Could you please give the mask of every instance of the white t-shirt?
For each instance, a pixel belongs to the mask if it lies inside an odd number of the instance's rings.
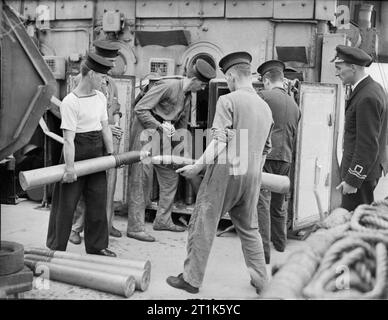
[[[62,120],[61,125],[61,129],[65,129],[80,133],[94,131],[101,131],[102,129],[101,121],[108,121],[107,106],[107,100],[102,92],[95,90],[95,94],[89,96],[79,97],[72,92],[67,95],[63,100],[60,107],[60,111]]]

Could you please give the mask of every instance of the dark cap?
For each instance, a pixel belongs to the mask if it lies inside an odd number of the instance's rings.
[[[225,56],[220,60],[219,65],[219,66],[221,70],[224,74],[233,66],[239,64],[246,64],[250,65],[250,64],[252,60],[252,56],[247,52],[241,51],[243,52],[237,52],[231,53]]]
[[[283,72],[284,72],[284,77],[290,80],[294,80],[297,79],[301,81],[305,80],[304,79],[303,76],[303,73],[291,67],[286,67]]]
[[[285,73],[290,73],[294,72],[295,73],[299,71],[291,67],[287,67],[282,71]]]
[[[283,72],[285,72],[284,71],[286,67],[284,63],[282,61],[278,60],[270,60],[265,62],[258,67],[257,71],[262,77],[266,73],[273,70],[277,70]]]
[[[88,68],[96,72],[100,73],[105,74],[113,67],[113,63],[106,59],[94,53],[89,52],[87,55],[86,59],[85,64]]]
[[[119,54],[120,47],[117,43],[105,40],[97,40],[93,42],[93,44],[95,48],[95,52],[96,54],[106,58],[116,58]]]
[[[334,59],[330,62],[339,63],[346,63],[353,64],[361,66],[366,66],[366,67],[370,66],[373,61],[372,57],[368,55],[365,51],[361,49],[343,45],[338,45],[336,48],[336,55]]]
[[[203,82],[208,82],[212,79],[216,77],[216,71],[209,63],[202,59],[197,59],[196,63],[192,66],[190,73],[191,76],[194,77]]]

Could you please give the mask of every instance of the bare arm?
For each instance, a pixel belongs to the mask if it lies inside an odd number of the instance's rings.
[[[66,130],[67,129],[63,130],[64,138],[64,155],[65,167],[70,169],[74,169],[75,148],[74,143],[75,133],[74,131]]]
[[[75,133],[74,131],[64,129],[63,131],[64,141],[64,145],[63,149],[65,166],[65,172],[62,180],[63,180],[64,183],[71,183],[77,180],[77,178],[74,167],[75,149],[74,143]]]
[[[108,121],[101,121],[103,139],[105,147],[107,153],[112,154],[114,151],[113,146],[112,133],[110,128],[108,125]]]

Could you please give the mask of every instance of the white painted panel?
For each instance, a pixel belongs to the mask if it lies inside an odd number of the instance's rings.
[[[56,1],[56,19],[60,20],[75,19],[92,19],[94,12],[94,2],[89,0],[83,1],[80,0],[76,1],[65,0]]]
[[[388,63],[373,63],[368,69],[367,67],[367,72],[373,79],[381,84],[388,93]],[[388,173],[386,176],[381,178],[376,188],[374,193],[376,201],[381,200],[388,196]]]
[[[136,17],[139,18],[161,18],[159,17],[168,18],[179,17],[179,13],[178,9],[179,1],[175,0],[143,0],[139,1],[136,1]]]
[[[213,0],[212,1],[206,0],[186,0],[184,1],[178,1],[178,16],[181,18],[196,17],[200,17],[204,18],[207,17],[224,17],[224,1],[218,0],[217,1]]]
[[[126,77],[114,78],[114,79],[118,89],[118,100],[121,106],[120,111],[122,113],[122,117],[120,121],[120,127],[124,129],[124,134],[123,139],[121,139],[119,151],[120,153],[129,151],[129,140],[130,122],[133,100],[134,102],[134,94],[135,78],[130,76],[124,76]],[[128,166],[124,166],[123,168],[119,168],[118,171],[116,186],[114,197],[114,201],[122,204],[126,203],[127,199],[127,188]]]
[[[302,115],[299,126],[296,166],[294,213],[293,230],[302,228],[318,221],[320,217],[318,207],[317,200],[314,194],[315,187],[324,212],[328,212],[330,208],[331,176],[332,159],[333,155],[334,125],[335,110],[337,98],[337,85],[331,85],[303,83],[301,87],[300,103],[301,107]],[[329,120],[331,116],[331,123]]]
[[[85,55],[89,49],[90,37],[90,28],[85,28],[81,27],[79,28],[75,28],[74,31],[69,32],[67,28],[52,28],[44,34],[43,33],[40,37],[41,42],[46,45],[49,50],[52,51],[51,55],[58,55],[63,56],[67,58],[72,54],[76,54]]]
[[[325,20],[332,21],[335,19],[336,7],[336,0],[316,0],[315,3],[315,19],[320,20]]]
[[[240,1],[230,0],[226,0],[226,17],[229,18],[272,18],[273,14],[273,0],[246,0]]]
[[[136,3],[135,1],[121,0],[107,0],[103,1],[99,1],[95,4],[97,5],[96,10],[96,15],[97,19],[102,20],[104,12],[107,11],[114,11],[118,10],[119,12],[124,14],[125,19],[135,19],[135,13]]]
[[[22,14],[30,19],[35,19],[39,17],[46,20],[46,15],[48,12],[49,20],[56,20],[56,3],[53,1],[39,1],[33,0],[35,1],[29,0],[31,1],[24,1],[24,7],[22,7]],[[18,12],[21,7],[21,0],[17,1],[11,1],[11,3]],[[7,5],[9,2],[7,0]]]
[[[310,0],[274,0],[274,12],[273,17],[279,19],[313,19],[314,15],[314,1]]]

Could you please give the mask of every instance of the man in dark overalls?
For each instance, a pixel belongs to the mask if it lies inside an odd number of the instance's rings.
[[[336,188],[342,190],[342,207],[352,212],[359,204],[371,204],[374,200],[374,190],[383,172],[388,173],[387,134],[388,127],[387,95],[381,85],[375,81],[364,71],[372,62],[372,58],[361,49],[342,45],[338,45],[336,49],[337,53],[335,59],[336,74],[345,85],[351,85],[351,92],[346,103],[343,145],[343,156],[341,164],[341,184]]]
[[[101,84],[103,76],[113,67],[111,62],[93,53],[89,53],[81,68],[82,79],[75,89],[63,99],[60,109],[62,122],[61,127],[64,139],[63,158],[65,165],[65,171],[62,181],[55,184],[53,194],[46,246],[53,250],[65,251],[71,230],[74,212],[82,194],[86,203],[85,215],[85,247],[87,253],[109,256],[117,256],[112,251],[108,250],[108,229],[106,211],[106,197],[107,193],[106,172],[104,171],[77,178],[74,167],[74,162],[87,159],[94,158],[113,153],[112,133],[108,125],[107,102],[106,98],[102,92],[96,90]]]
[[[263,172],[289,176],[295,147],[299,120],[301,115],[300,111],[295,101],[284,88],[284,76],[285,64],[278,60],[270,60],[259,66],[257,70],[261,76],[265,91],[264,89],[258,93],[268,104],[272,112],[274,123],[271,137],[272,147],[271,151],[267,156],[263,169]],[[285,195],[269,191],[265,189],[261,189],[258,204],[258,210],[259,228],[263,241],[266,263],[270,264],[270,241],[272,241],[276,250],[282,252],[285,250],[287,238],[287,208],[285,199]]]

